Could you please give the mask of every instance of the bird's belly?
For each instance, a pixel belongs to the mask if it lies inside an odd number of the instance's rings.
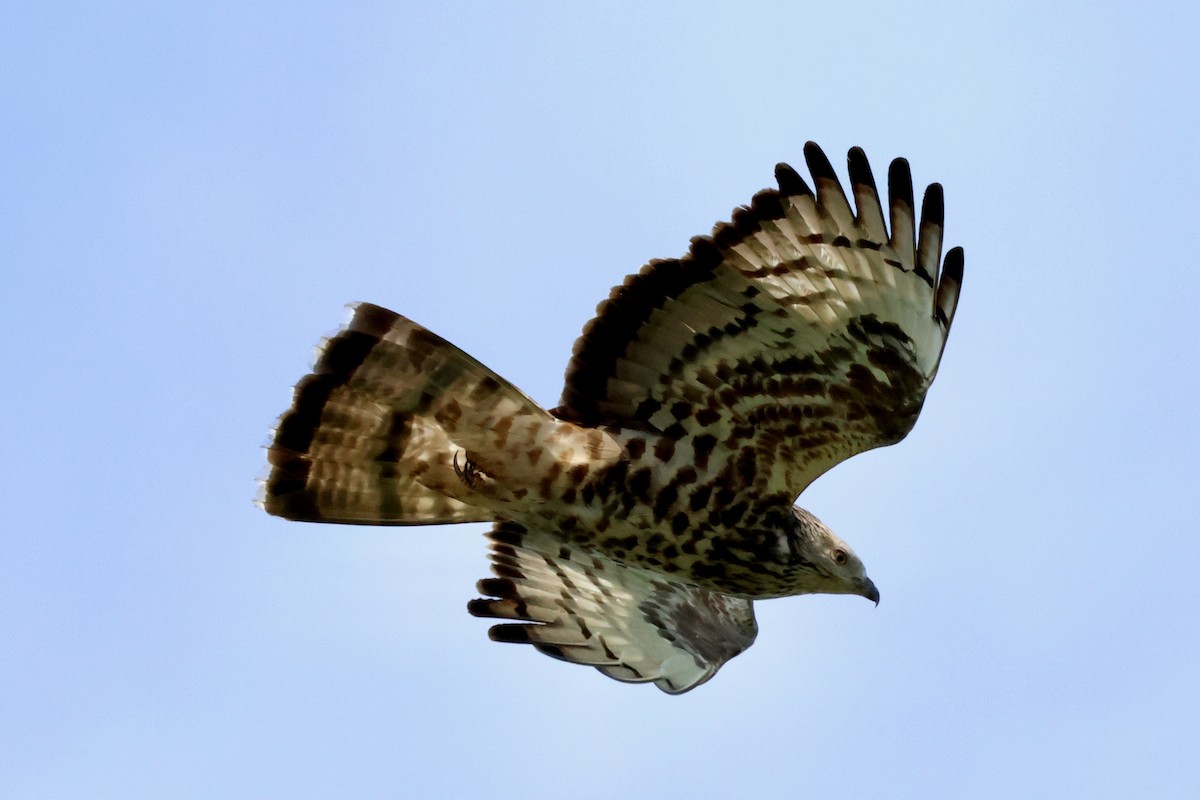
[[[518,521],[552,530],[571,543],[613,559],[719,591],[750,597],[773,597],[794,594],[788,550],[782,537],[788,517],[756,506],[747,490],[735,490],[736,480],[719,472],[704,477],[694,470],[640,459],[631,459],[589,477],[587,481],[562,487],[555,500],[526,505]]]

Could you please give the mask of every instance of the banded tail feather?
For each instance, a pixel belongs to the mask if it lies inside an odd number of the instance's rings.
[[[312,372],[297,383],[291,408],[280,418],[268,451],[269,470],[258,502],[271,514],[293,520],[358,524],[434,524],[491,520],[495,513],[462,476],[472,450],[487,446],[479,439],[501,420],[525,417],[541,422],[549,418],[545,411],[507,381],[450,343],[416,323],[377,305],[355,304],[350,322],[322,345]]]

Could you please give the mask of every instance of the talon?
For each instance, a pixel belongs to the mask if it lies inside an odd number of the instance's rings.
[[[478,471],[476,466],[470,459],[464,455],[464,462],[461,467],[459,463],[459,453],[457,450],[452,457],[452,465],[456,474],[468,488],[475,488],[476,478]]]

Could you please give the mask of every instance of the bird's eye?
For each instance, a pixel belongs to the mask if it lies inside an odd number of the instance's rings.
[[[836,564],[841,565],[847,564],[848,556],[846,552],[839,548],[834,551],[833,557]]]

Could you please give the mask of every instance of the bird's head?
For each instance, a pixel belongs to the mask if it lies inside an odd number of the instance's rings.
[[[879,592],[867,575],[863,563],[848,545],[811,513],[798,507],[793,507],[795,526],[788,545],[793,549],[793,557],[803,566],[799,572],[801,578],[800,593],[852,594],[862,596],[878,604]]]

